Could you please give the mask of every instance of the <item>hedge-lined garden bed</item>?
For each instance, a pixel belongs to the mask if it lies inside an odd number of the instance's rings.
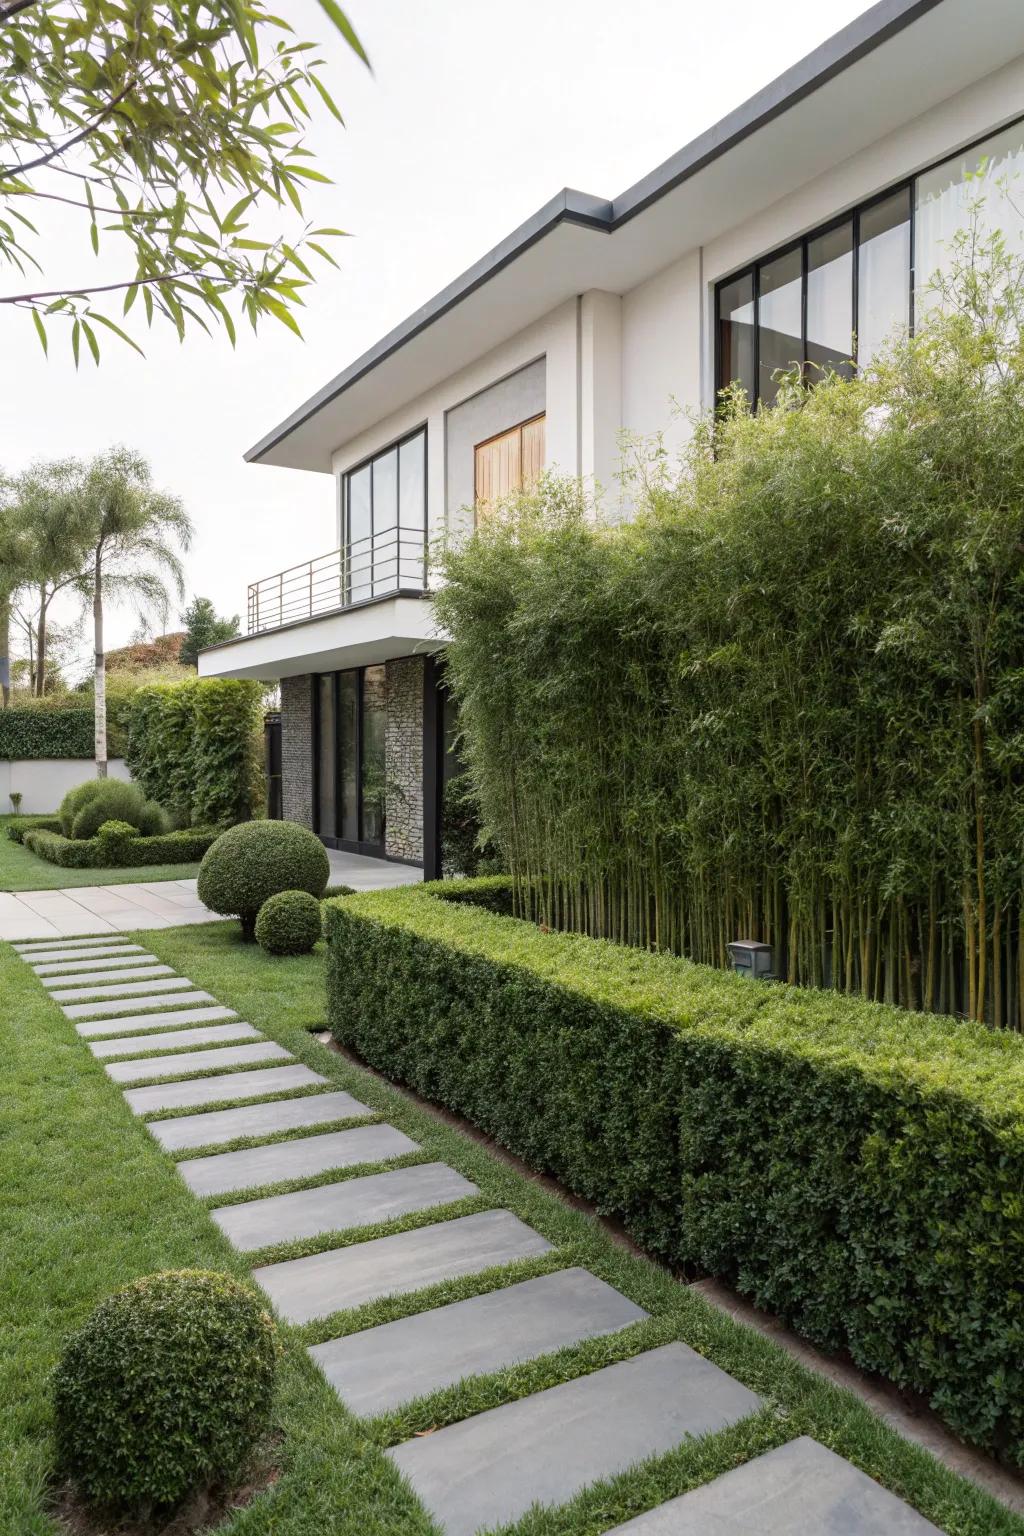
[[[624,1221],[639,1242],[666,1261],[719,1275],[829,1349],[847,1348],[857,1363],[919,1391],[962,1436],[1024,1461],[1024,1312],[1019,1294],[1024,1255],[1024,1041],[940,1016],[919,1015],[830,993],[754,983],[679,959],[556,932],[411,887],[326,904],[329,1018],[335,1037],[387,1075],[465,1116],[516,1154]],[[486,899],[498,898],[496,882],[485,883]]]
[[[189,864],[201,859],[219,834],[219,829],[191,828],[153,836],[129,836],[130,829],[116,839],[100,835],[85,839],[70,839],[52,830],[30,829],[20,839],[25,847],[49,863],[65,868],[128,868],[167,864]]]
[[[44,831],[61,832],[61,823],[59,817],[40,815],[16,815],[5,818],[5,831],[8,838],[19,845],[24,843],[25,836],[31,831]]]

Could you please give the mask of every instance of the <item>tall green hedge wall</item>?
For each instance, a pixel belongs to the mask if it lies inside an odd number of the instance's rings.
[[[813,990],[755,982],[678,959],[564,934],[409,887],[325,904],[329,1020],[336,1038],[384,1073],[470,1120],[536,1169],[553,1174],[604,1212],[618,1214],[646,1249],[665,1260],[719,1275],[829,1349],[847,1348],[858,1364],[920,1392],[961,1435],[1024,1460],[1024,1328],[1019,1288],[1024,1262],[1024,1042],[1014,1034]],[[480,893],[489,906],[501,898],[499,883],[487,881]]]
[[[164,806],[180,826],[216,826],[246,820],[259,810],[263,792],[260,745],[261,693],[258,683],[228,679],[195,679],[185,682],[140,688],[132,698],[126,760],[133,776],[148,796]]]
[[[58,703],[47,699],[29,706],[16,705],[0,711],[0,760],[92,759],[94,755],[94,715],[91,702],[84,706],[73,702],[75,696],[68,696],[71,701]],[[111,757],[121,756],[125,749],[126,734],[121,720],[112,716],[108,721],[108,743]]]
[[[47,711],[37,708],[12,708],[0,711],[0,759],[9,760],[67,759],[92,758],[94,749],[94,722],[92,709],[60,709]]]

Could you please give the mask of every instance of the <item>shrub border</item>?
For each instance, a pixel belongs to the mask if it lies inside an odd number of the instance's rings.
[[[70,839],[55,831],[38,828],[25,829],[20,840],[26,848],[49,863],[65,868],[131,868],[162,864],[186,864],[198,861],[220,834],[219,830],[198,828],[172,832],[149,837],[136,837],[119,844],[119,861],[116,867],[109,863],[108,852],[111,844],[99,836],[80,840]]]
[[[326,904],[328,1010],[334,1037],[380,1070],[467,1118],[530,1164],[621,1219],[647,1250],[670,1262],[719,1275],[829,1350],[846,1348],[858,1364],[919,1392],[964,1437],[1024,1461],[1024,1340],[1018,1297],[1024,1254],[1024,1041],[942,1016],[916,1014],[825,992],[756,983],[686,961],[538,928],[473,906],[475,882],[454,883],[445,901],[429,888],[403,888]],[[475,893],[493,897],[493,880]]]

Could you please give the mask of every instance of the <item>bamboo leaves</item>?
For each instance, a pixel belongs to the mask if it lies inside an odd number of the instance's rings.
[[[896,345],[857,380],[829,379],[780,408],[751,416],[742,398],[727,401],[716,421],[699,424],[680,474],[669,475],[661,451],[641,457],[631,487],[638,515],[615,529],[591,515],[574,483],[548,479],[444,555],[439,617],[452,638],[448,671],[460,702],[464,747],[486,820],[507,854],[522,912],[543,921],[724,966],[728,940],[742,935],[774,944],[778,968],[792,980],[1019,1028],[1024,1024],[1024,382],[1019,360],[1024,308],[1017,264],[996,241],[961,277],[962,304],[946,304],[916,339]]]

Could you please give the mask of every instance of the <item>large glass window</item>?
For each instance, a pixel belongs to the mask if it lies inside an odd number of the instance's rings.
[[[317,775],[318,805],[317,830],[321,836],[334,837],[337,809],[336,791],[337,771],[337,737],[334,701],[334,674],[324,674],[317,678]]]
[[[853,343],[853,224],[848,221],[807,241],[806,326],[806,343],[803,354],[807,365],[807,376],[812,380],[828,370],[848,375],[852,371]]]
[[[338,797],[340,813],[335,834],[348,841],[358,841],[360,836],[358,748],[359,744],[359,673],[353,669],[338,674]]]
[[[755,356],[755,317],[754,277],[752,271],[721,285],[718,292],[718,339],[721,387],[733,382],[740,384],[752,401],[755,397],[756,385],[754,360]]]
[[[383,664],[318,676],[316,692],[316,827],[320,836],[331,842],[374,851],[384,847],[386,821],[385,740],[386,708],[386,676]]]
[[[344,476],[344,543],[346,547],[346,601],[350,603],[394,592],[405,586],[422,589],[425,579],[426,496],[426,431],[422,429]]]
[[[861,212],[859,219],[857,360],[861,365],[871,361],[885,341],[910,324],[910,268],[911,264],[910,189],[904,188]]]
[[[849,217],[812,234],[719,283],[716,290],[716,389],[739,382],[753,405],[773,403],[778,394],[778,375],[801,363],[810,382],[827,370],[847,375],[876,356],[882,345],[939,301],[931,280],[936,273],[948,274],[954,260],[956,236],[976,217],[982,239],[999,230],[1011,251],[1024,255],[1024,121],[996,134],[852,212]]]
[[[999,230],[1014,253],[1024,253],[1024,123],[1018,123],[918,177],[915,186],[915,312],[923,314],[939,300],[931,282],[937,273],[948,276],[955,259],[957,234],[969,228],[975,209],[979,231],[983,238]]]
[[[798,247],[762,265],[758,271],[758,362],[757,382],[759,398],[767,404],[773,403],[777,395],[780,374],[800,367],[803,355],[802,334],[802,249]]]
[[[375,843],[383,841],[385,820],[385,667],[379,665],[365,668],[363,672],[361,763],[361,800],[362,814],[361,837],[363,841]]]

